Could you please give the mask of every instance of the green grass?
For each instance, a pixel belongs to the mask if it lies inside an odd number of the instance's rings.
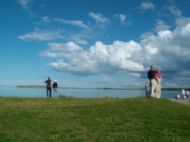
[[[60,98],[56,99],[37,99],[15,98],[8,98],[0,97],[0,142],[190,142],[190,106],[183,105],[164,99],[136,98],[124,99],[105,98],[89,99]]]

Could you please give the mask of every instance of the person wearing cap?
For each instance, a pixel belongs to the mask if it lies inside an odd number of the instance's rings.
[[[54,96],[55,98],[57,94],[58,93],[57,90],[58,87],[57,80],[54,80],[53,86]]]
[[[52,95],[51,97],[52,91],[52,87],[51,82],[52,82],[50,78],[50,77],[47,78],[49,79],[45,81],[46,85],[47,93],[47,98],[50,97],[51,99]]]

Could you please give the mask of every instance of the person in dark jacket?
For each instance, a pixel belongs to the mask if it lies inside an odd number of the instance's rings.
[[[54,96],[55,98],[58,92],[57,89],[58,89],[58,85],[56,80],[54,80],[53,86]]]
[[[156,97],[156,88],[157,84],[156,77],[157,70],[156,66],[152,65],[151,66],[149,72],[148,70],[148,75],[147,76],[149,80],[150,84],[150,97]]]
[[[52,96],[52,87],[51,82],[52,82],[50,78],[50,77],[47,78],[49,79],[45,81],[46,85],[47,93],[47,99],[48,97],[51,98]]]

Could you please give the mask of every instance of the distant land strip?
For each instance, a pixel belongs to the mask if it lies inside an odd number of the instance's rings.
[[[62,87],[64,86],[58,88],[63,89],[100,89],[115,90],[144,90],[144,88],[140,87],[133,87],[119,88],[103,87],[92,88],[84,87]],[[44,88],[47,86],[43,85],[18,85],[15,87],[22,88]],[[166,87],[168,88],[162,88],[162,90],[174,91],[178,91],[182,89],[189,90],[190,90],[190,88],[188,87],[180,87],[174,88],[170,87],[172,88]]]

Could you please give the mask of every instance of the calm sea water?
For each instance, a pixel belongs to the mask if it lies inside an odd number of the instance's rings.
[[[121,98],[136,97],[140,96],[144,96],[145,93],[144,90],[125,90],[99,89],[58,89],[58,94],[61,95],[72,97],[84,98],[103,97],[107,96]],[[36,97],[45,98],[46,96],[46,89],[44,88],[26,88],[8,87],[0,87],[0,96],[17,97],[27,97],[31,98],[32,97]],[[175,91],[162,91],[162,97],[165,98],[173,98],[178,94],[181,92]]]

